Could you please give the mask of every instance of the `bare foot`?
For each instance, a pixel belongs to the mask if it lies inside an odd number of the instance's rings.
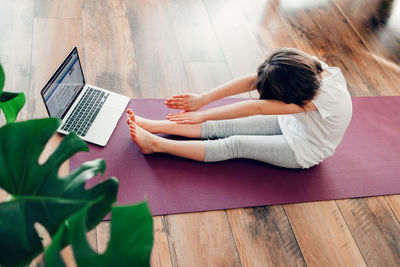
[[[149,132],[142,128],[136,123],[130,119],[128,119],[128,123],[130,128],[130,132],[131,138],[138,146],[144,155],[145,154],[150,154],[156,152],[157,142],[159,137]]]
[[[126,111],[127,117],[127,123],[130,120],[134,122],[139,126],[147,131],[151,133],[158,133],[156,120],[147,119],[139,116],[135,114],[134,113],[132,109],[128,108]]]

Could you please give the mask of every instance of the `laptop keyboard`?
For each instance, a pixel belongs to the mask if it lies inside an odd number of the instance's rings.
[[[86,91],[83,96],[79,101],[61,129],[65,131],[70,132],[74,131],[76,134],[85,137],[90,127],[98,114],[109,94],[89,87]]]

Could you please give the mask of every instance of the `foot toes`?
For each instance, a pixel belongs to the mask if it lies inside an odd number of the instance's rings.
[[[134,122],[131,120],[129,120],[129,124],[130,130],[136,130],[136,126],[135,122]]]
[[[134,124],[130,124],[130,129],[129,129],[131,137],[132,136],[136,136],[136,128]]]
[[[135,122],[129,119],[129,122],[128,123],[131,128],[135,123]]]
[[[128,108],[126,111],[127,118],[127,122],[129,125],[130,121],[134,121],[135,123],[135,116],[133,111],[131,110],[133,109]]]

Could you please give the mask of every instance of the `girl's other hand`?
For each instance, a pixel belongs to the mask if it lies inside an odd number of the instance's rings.
[[[195,124],[204,122],[205,120],[202,115],[202,113],[201,111],[197,111],[191,112],[183,111],[183,112],[171,114],[168,115],[167,118],[170,121],[175,122],[178,124]]]
[[[178,109],[186,111],[195,111],[199,109],[205,105],[204,101],[203,100],[203,96],[199,94],[189,93],[185,93],[187,94],[178,95],[171,97],[173,98],[169,98],[165,101],[165,105],[169,108],[174,109]]]

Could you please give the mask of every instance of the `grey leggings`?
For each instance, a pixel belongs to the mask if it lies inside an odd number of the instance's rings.
[[[207,140],[206,145],[205,158],[204,162],[210,162],[221,161],[234,158],[247,158],[265,162],[274,165],[287,168],[301,168],[296,162],[294,153],[283,136],[278,121],[277,116],[273,115],[259,115],[237,119],[216,121],[208,121],[202,124],[201,135],[201,139],[216,139],[214,140]]]

